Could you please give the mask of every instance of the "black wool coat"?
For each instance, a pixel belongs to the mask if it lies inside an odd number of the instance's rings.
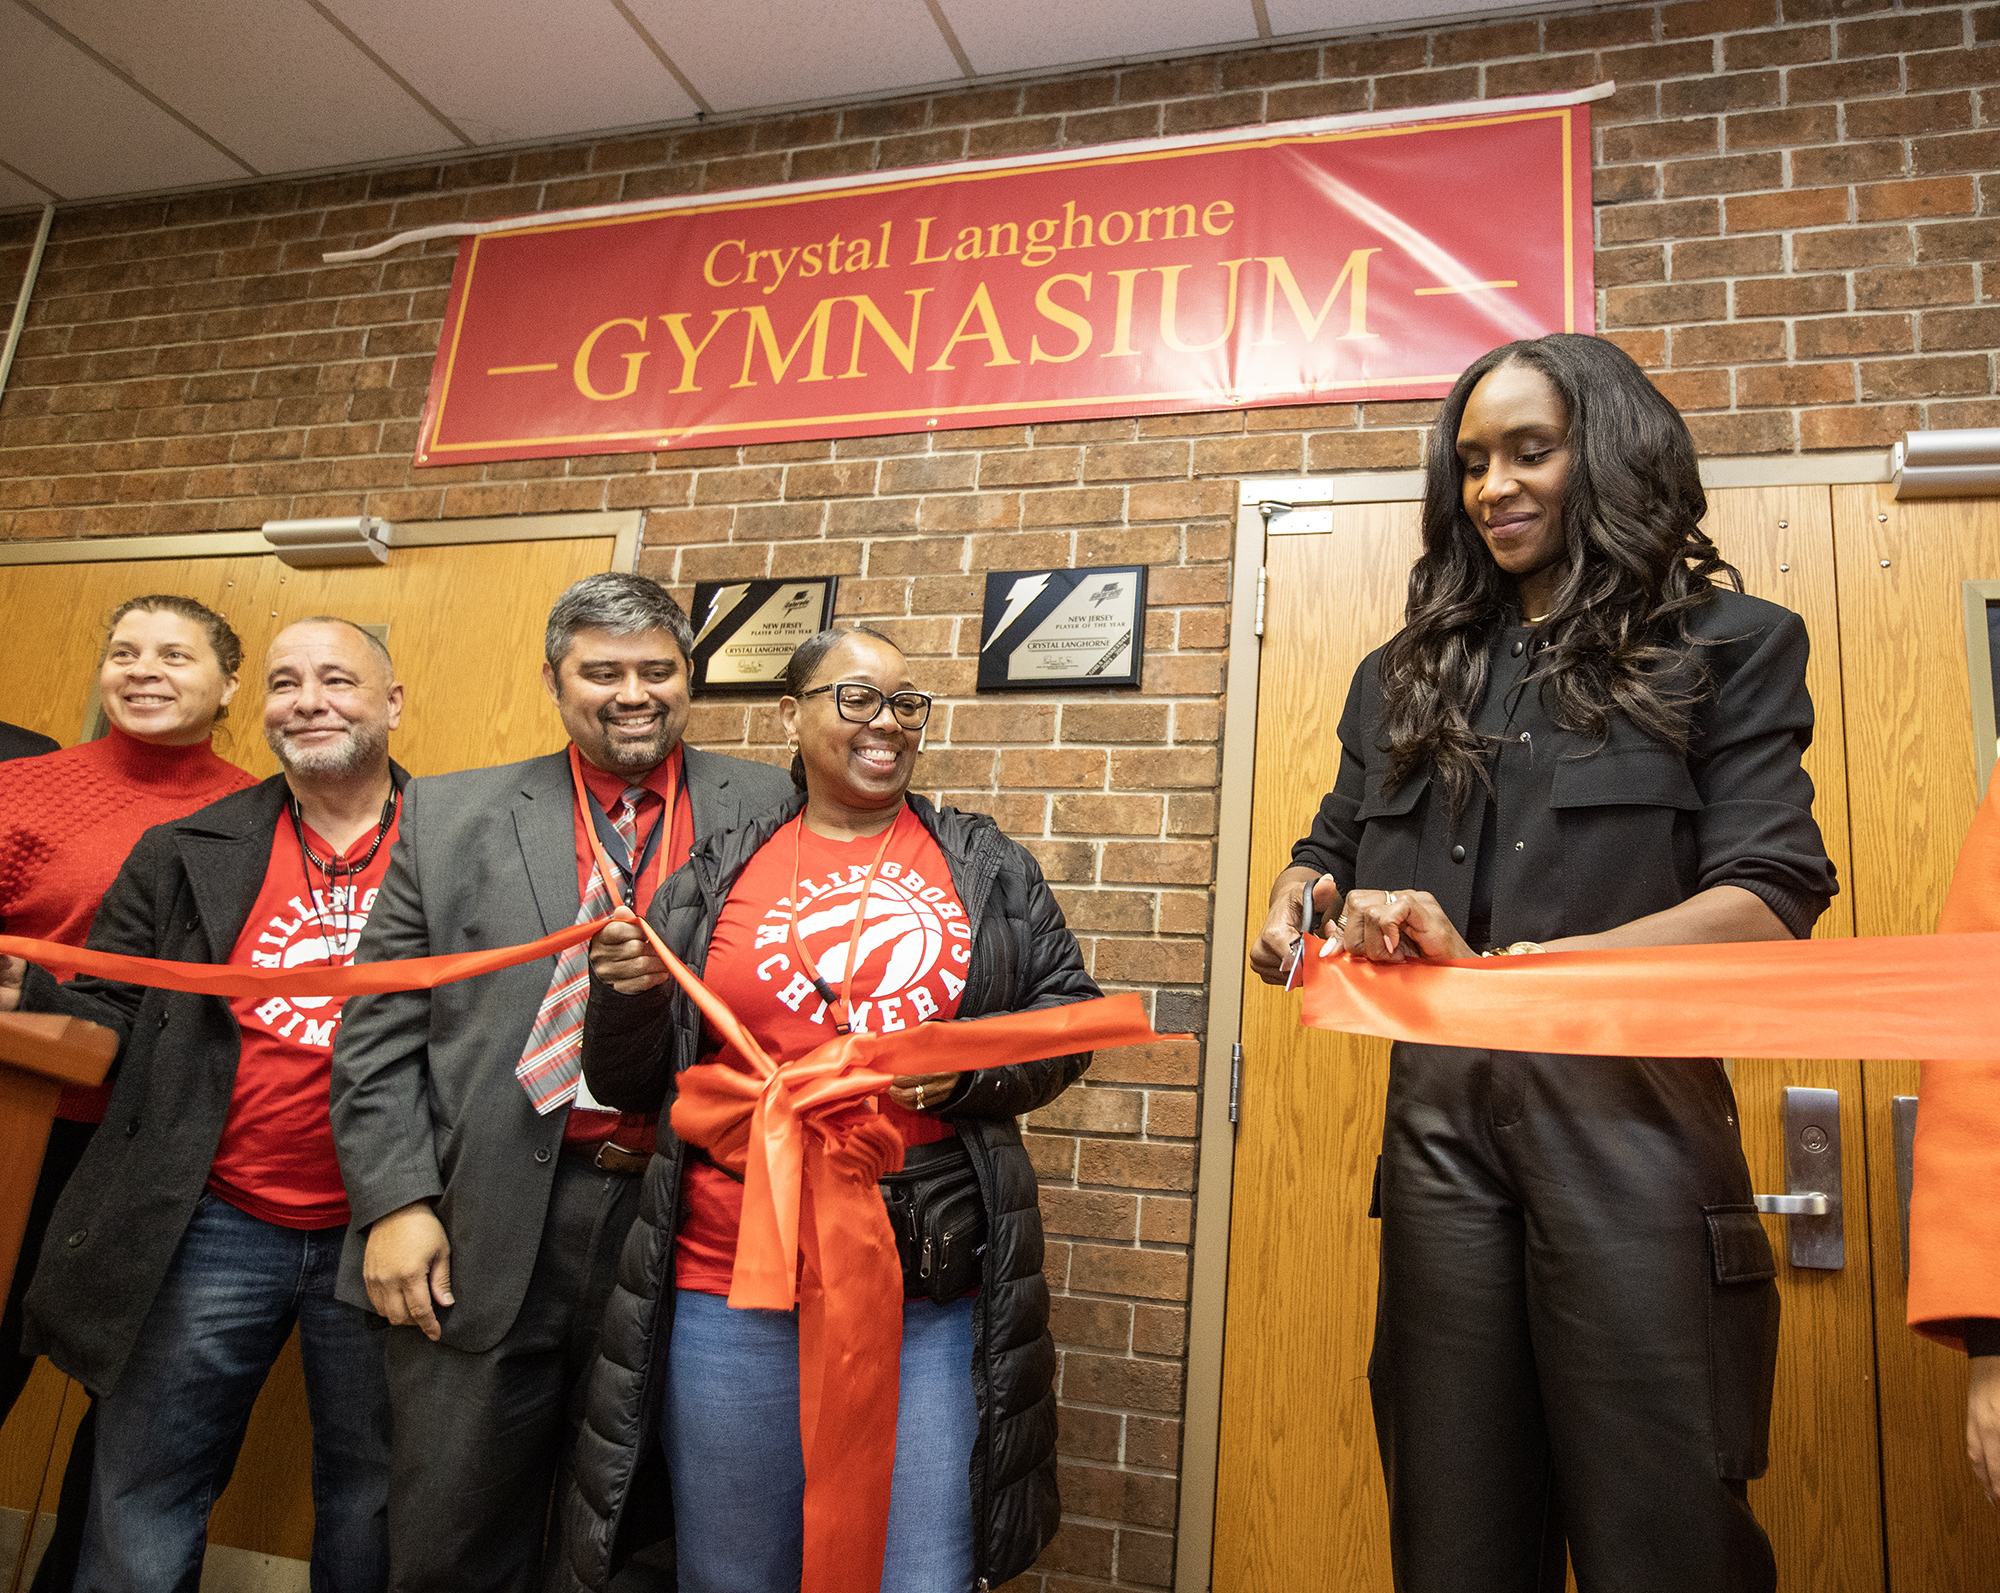
[[[25,1351],[45,1355],[97,1395],[114,1388],[204,1190],[231,1104],[241,1043],[240,1030],[227,998],[166,991],[86,975],[65,985],[32,964],[24,981],[22,1010],[61,1012],[110,1027],[121,1039],[107,1115],[55,1207],[39,1265],[25,1299]],[[94,950],[191,963],[219,964],[227,960],[261,892],[289,793],[282,774],[143,834],[98,908],[87,945]],[[392,776],[399,790],[410,777],[392,763]]]
[[[663,988],[626,998],[593,980],[583,1043],[584,1070],[594,1096],[619,1110],[661,1111],[659,1147],[645,1175],[639,1217],[625,1245],[574,1461],[575,1486],[560,1503],[571,1574],[585,1587],[601,1588],[624,1557],[673,1530],[657,1422],[675,1295],[672,1272],[685,1150],[667,1125],[676,1075],[698,1060],[701,1017],[684,995]],[[989,1239],[975,1315],[972,1377],[981,1420],[970,1467],[979,1587],[997,1586],[1028,1567],[1057,1530],[1055,1368],[1036,1179],[1015,1119],[1052,1101],[1088,1068],[1086,1053],[973,1072],[938,1116],[955,1124],[971,1155],[989,1216]],[[914,795],[908,803],[940,846],[973,933],[960,1019],[1067,1004],[1100,995],[1033,858],[984,816],[934,806]],[[729,889],[751,858],[803,805],[797,800],[743,829],[706,841],[660,891],[647,915],[668,946],[699,974]]]

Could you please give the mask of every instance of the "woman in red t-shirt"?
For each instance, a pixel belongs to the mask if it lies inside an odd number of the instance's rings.
[[[224,617],[185,596],[157,594],[130,599],[110,614],[98,687],[108,727],[101,738],[31,758],[0,762],[0,932],[76,946],[84,945],[99,903],[144,830],[187,815],[256,781],[211,751],[211,736],[237,689],[243,645]],[[32,1277],[50,1213],[104,1113],[110,1087],[63,1090],[0,1327],[0,1418],[9,1410],[33,1370],[33,1358],[21,1355],[21,1300]],[[83,1489],[87,1489],[94,1422],[79,1430],[59,1505],[57,1534],[46,1553],[36,1586],[67,1586],[82,1526]]]
[[[932,703],[889,638],[858,628],[814,636],[793,655],[779,714],[793,746],[798,801],[741,830],[707,840],[655,899],[649,920],[778,1062],[801,1056],[845,1029],[864,1033],[1069,1003],[1099,994],[1034,860],[983,816],[941,809],[908,792]],[[791,1593],[801,1579],[802,1491],[796,1314],[727,1307],[742,1191],[731,1175],[663,1130],[619,1292],[613,1298],[568,1520],[570,1553],[590,1586],[608,1573],[613,1524],[621,1551],[673,1530],[682,1593]],[[970,1237],[971,1266],[943,1274],[945,1245],[906,1248],[904,1323],[884,1593],[967,1593],[1024,1571],[1055,1531],[1053,1355],[1035,1181],[1016,1119],[1053,1099],[1085,1070],[1087,1054],[963,1073],[901,1077],[881,1105],[908,1145],[906,1167],[928,1174],[962,1168],[985,1221]],[[611,926],[592,945],[593,982],[582,1061],[594,1095],[624,1110],[661,1110],[682,1067],[734,1057],[665,977],[634,926]],[[673,1526],[624,1506],[646,1495],[646,1471],[665,1461]]]

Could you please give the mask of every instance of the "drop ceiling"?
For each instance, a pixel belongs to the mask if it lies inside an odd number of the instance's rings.
[[[1018,74],[1398,26],[1440,17],[1519,9],[1519,0],[719,0],[124,0],[0,0],[0,210],[167,192],[306,172],[357,168],[807,105],[877,98]]]

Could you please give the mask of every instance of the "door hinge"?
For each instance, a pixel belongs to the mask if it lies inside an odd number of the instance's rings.
[[[1265,622],[1268,568],[1260,567],[1257,578],[1254,635],[1261,638],[1265,632]]]
[[[1232,1043],[1231,1071],[1228,1104],[1228,1117],[1231,1124],[1236,1125],[1239,1121],[1240,1086],[1243,1055],[1242,1044]]]

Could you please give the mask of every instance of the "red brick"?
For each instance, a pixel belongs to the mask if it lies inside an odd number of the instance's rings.
[[[1836,51],[1842,59],[1903,55],[1921,51],[1957,50],[1963,39],[1963,14],[1958,8],[1927,12],[1900,11],[1894,16],[1839,23],[1836,29]]]
[[[1051,818],[1052,829],[1058,833],[1105,835],[1157,835],[1161,833],[1164,811],[1164,797],[1157,795],[1135,795],[1065,795],[1056,797]]]
[[[1872,96],[1894,95],[1901,91],[1900,63],[1892,56],[1797,67],[1786,75],[1786,102],[1795,105],[1810,103],[1862,100]],[[1848,128],[1848,137],[1858,136],[1851,121]]]
[[[1922,423],[1915,405],[1885,405],[1850,409],[1814,409],[1802,411],[1799,418],[1800,447],[1802,451],[1861,448],[1886,446],[1899,439],[1906,431],[1919,428]]]
[[[1764,29],[1733,34],[1723,40],[1725,65],[1730,72],[1739,72],[1773,66],[1786,66],[1828,60],[1832,51],[1832,30],[1824,25],[1781,29]]]
[[[1266,97],[1266,116],[1269,121],[1276,122],[1366,110],[1368,103],[1367,81],[1343,80],[1269,91]]]
[[[1935,306],[1970,303],[1974,296],[1973,268],[1965,263],[1870,271],[1856,275],[1854,291],[1856,309],[1882,309]]]
[[[1058,1294],[1050,1300],[1050,1329],[1057,1344],[1123,1352],[1131,1346],[1133,1306],[1128,1302]],[[1057,1228],[1052,1217],[1052,1198],[1115,1199],[1119,1197],[1076,1196],[1071,1192],[1044,1189],[1041,1196],[1045,1227],[1056,1232],[1081,1232],[1075,1228]]]
[[[1654,161],[1683,156],[1718,153],[1720,146],[1720,121],[1713,116],[1660,122],[1631,124],[1606,128],[1601,135],[1601,158],[1607,164]]]
[[[1855,367],[1850,362],[1759,367],[1746,367],[1736,372],[1736,402],[1743,406],[1798,406],[1835,403],[1853,403],[1856,391]]]
[[[1120,480],[1131,481],[1145,478],[1184,477],[1189,473],[1190,445],[1184,441],[1155,441],[1146,443],[1104,444],[1084,448],[1081,471],[1084,481]]]
[[[1198,1114],[1196,1097],[1191,1093],[1174,1093],[1154,1091],[1147,1096],[1146,1133],[1151,1139],[1176,1138],[1193,1138],[1197,1131]],[[1140,1238],[1150,1242],[1188,1242],[1192,1234],[1184,1226],[1176,1230],[1172,1225],[1175,1217],[1162,1215],[1156,1221],[1142,1224]],[[1187,1220],[1183,1209],[1177,1214],[1180,1221]],[[1163,1213],[1168,1207],[1155,1203]]]
[[[999,781],[1003,788],[1099,787],[1104,779],[1105,753],[1094,749],[1035,748],[1003,751],[1000,760]]]
[[[1926,351],[1965,349],[1989,351],[2000,345],[2000,307],[1952,310],[1928,310],[1922,313],[1920,323],[1923,346]]]
[[[1741,193],[1746,191],[1778,188],[1784,180],[1782,152],[1772,151],[1732,155],[1717,158],[1670,161],[1662,169],[1664,195],[1670,199],[1692,195]]]
[[[1782,236],[1775,234],[1761,234],[1676,244],[1672,250],[1672,275],[1676,282],[1722,277],[1740,277],[1770,274],[1784,270]]]
[[[1844,109],[1846,136],[1859,140],[1905,136],[1920,136],[1968,129],[1974,125],[1974,112],[1970,93],[1921,95],[1911,94],[1877,100],[1851,102]]]
[[[1114,1294],[1155,1299],[1178,1300],[1185,1299],[1188,1257],[1182,1252],[1083,1244],[1072,1246],[1070,1285],[1072,1291],[1101,1294]],[[1090,1403],[1114,1403],[1080,1394],[1073,1385],[1073,1372],[1079,1357],[1066,1356],[1064,1397]],[[1178,1405],[1148,1405],[1142,1398],[1115,1402],[1141,1408],[1176,1410]],[[1177,1384],[1180,1368],[1169,1367]]]
[[[1730,377],[1726,370],[1694,370],[1652,374],[1651,378],[1655,387],[1679,410],[1728,408],[1730,404]]]
[[[1078,1086],[1065,1091],[1054,1100],[1030,1114],[1030,1126],[1040,1132],[1065,1131],[1098,1134],[1135,1134],[1141,1131],[1145,1097],[1142,1091]]]
[[[1193,1189],[1193,1152],[1191,1147],[1088,1138],[1079,1141],[1076,1175],[1078,1183],[1128,1189],[1162,1189],[1186,1191]]]
[[[1827,275],[1777,277],[1737,281],[1732,286],[1732,305],[1738,317],[1800,315],[1845,310],[1848,306],[1848,283],[1844,275]]]
[[[2000,220],[1986,219],[1977,221],[1932,223],[1916,226],[1916,258],[1921,261],[1991,261],[2000,255]]]
[[[1870,185],[1857,188],[1855,196],[1857,220],[1868,221],[1974,213],[1978,209],[1973,179],[1969,176],[1953,176],[1905,182]]]
[[[1905,57],[1906,88],[1910,93],[1923,93],[1962,87],[1989,88],[2000,81],[2000,47],[1989,46],[1970,50],[1958,48]]]
[[[1869,314],[1826,319],[1807,319],[1796,322],[1793,331],[1795,353],[1800,360],[1857,354],[1907,352],[1913,348],[1911,316],[1890,314]]]
[[[1912,171],[1921,174],[1961,171],[1989,173],[2000,164],[2000,132],[1988,130],[1974,133],[1917,138],[1911,141]]]
[[[1377,77],[1374,86],[1374,107],[1379,110],[1447,103],[1478,97],[1478,68],[1463,67],[1453,69],[1416,72],[1403,75]]]
[[[1779,74],[1773,70],[1696,75],[1662,84],[1659,97],[1660,113],[1665,116],[1712,114],[1767,107],[1783,103]],[[1604,75],[1612,75],[1607,64]]]
[[[1600,236],[1605,244],[1632,243],[1711,236],[1720,231],[1720,201],[1710,198],[1658,204],[1638,204],[1613,207],[1602,212],[1599,219]],[[1733,230],[1753,230],[1745,226]]]
[[[1163,1040],[1142,1045],[1097,1052],[1093,1059],[1090,1077],[1108,1083],[1192,1086],[1199,1082],[1200,1045],[1192,1040]]]
[[[1727,314],[1728,290],[1722,282],[1696,282],[1609,289],[1606,294],[1606,321],[1609,326],[1648,326],[1719,320]]]
[[[1793,452],[1795,441],[1793,419],[1790,412],[1768,410],[1738,414],[1700,414],[1687,417],[1687,422],[1699,452],[1705,455],[1749,455]]]
[[[1850,198],[1846,188],[1834,187],[1737,196],[1725,200],[1725,230],[1736,233],[1837,225],[1848,220]]]
[[[1306,468],[1313,471],[1338,470],[1374,470],[1411,468],[1421,463],[1423,434],[1415,430],[1363,433],[1330,432],[1317,434],[1308,440]]]
[[[1793,269],[1803,272],[1852,269],[1908,263],[1913,255],[1909,229],[1900,225],[1874,228],[1847,227],[1798,234],[1793,240]]]
[[[926,496],[920,501],[919,522],[927,531],[983,531],[1019,525],[1021,505],[1019,495],[1002,493],[964,493],[948,496]]]
[[[1104,932],[1146,933],[1154,930],[1156,919],[1155,896],[1151,892],[1056,888],[1053,893],[1068,925],[1077,934]]]
[[[1986,353],[1953,357],[1927,355],[1922,358],[1862,361],[1859,367],[1862,398],[1867,401],[1990,394],[1993,387]]]
[[[1906,168],[1905,145],[1900,139],[1868,143],[1844,143],[1815,148],[1794,148],[1791,152],[1792,180],[1796,185],[1807,188],[1832,184],[1862,183],[1903,176]]]
[[[1777,21],[1776,0],[1685,0],[1685,3],[1666,5],[1661,12],[1663,34],[1670,39],[1747,31],[1769,27]]]

